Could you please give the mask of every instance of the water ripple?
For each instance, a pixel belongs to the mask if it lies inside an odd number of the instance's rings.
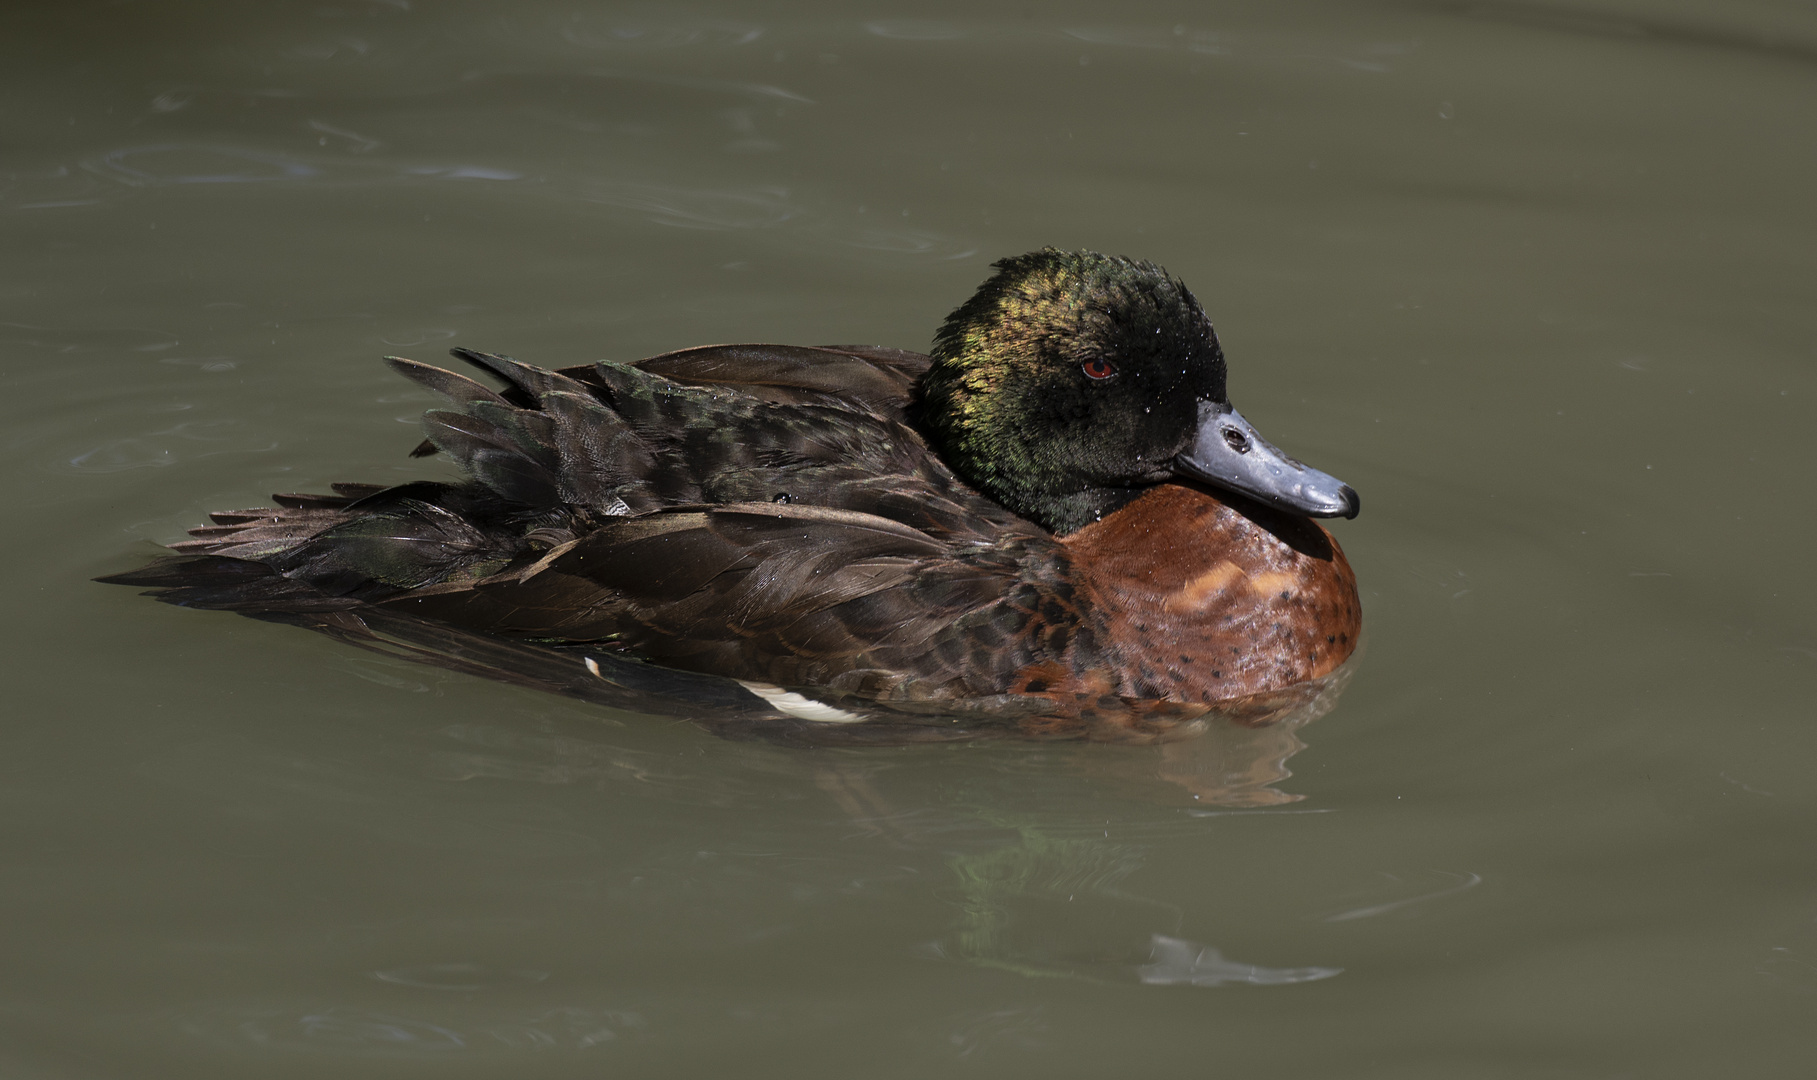
[[[765,29],[759,25],[725,21],[641,23],[618,16],[584,14],[573,16],[560,31],[561,36],[572,43],[588,48],[621,51],[656,51],[692,47],[733,48],[749,44],[763,35]]]
[[[967,36],[967,31],[956,24],[926,20],[902,19],[869,21],[864,26],[866,31],[876,36],[897,40],[920,41],[937,41],[954,40]]]
[[[600,183],[583,190],[580,197],[586,200],[639,212],[655,223],[682,228],[713,230],[748,229],[774,227],[797,216],[798,210],[790,204],[787,188],[721,189],[687,189],[631,183]]]
[[[419,1052],[442,1053],[464,1049],[468,1041],[453,1030],[426,1022],[355,1008],[333,1007],[322,1011],[297,1017],[249,1020],[240,1025],[241,1032],[251,1041],[265,1045],[366,1051]]]
[[[1194,43],[1208,44],[1217,41],[1217,35],[1194,31],[1189,39],[1183,26],[1170,29],[1158,27],[1075,27],[1062,30],[1067,36],[1092,44],[1151,49],[1166,49]]]
[[[457,336],[458,331],[450,328],[418,328],[399,332],[378,338],[384,345],[395,347],[411,347],[425,344],[429,342],[447,340]]]
[[[148,467],[164,467],[175,463],[177,459],[169,449],[138,438],[115,439],[68,459],[68,466],[83,472],[108,473]]]
[[[559,1006],[514,1019],[473,1025],[401,1015],[351,1006],[329,1006],[299,1014],[279,1009],[224,1009],[181,1022],[191,1034],[252,1044],[280,1051],[352,1054],[363,1056],[444,1058],[447,1054],[585,1049],[612,1042],[649,1026],[644,1016],[636,1011]]]
[[[1453,883],[1446,887],[1412,896],[1377,904],[1350,909],[1325,916],[1323,922],[1339,922],[1378,916],[1416,904],[1459,894],[1479,886],[1483,880],[1479,874],[1464,872],[1430,871],[1433,876]],[[1401,883],[1399,879],[1389,874],[1390,879],[1397,885]]]
[[[1156,933],[1152,938],[1153,960],[1137,969],[1140,980],[1148,985],[1187,985],[1199,987],[1215,987],[1233,984],[1262,985],[1286,985],[1327,979],[1342,973],[1344,969],[1332,967],[1272,968],[1226,960],[1218,949],[1187,940]]]
[[[813,99],[772,84],[677,75],[663,75],[601,70],[589,73],[595,77],[718,93],[786,101],[802,104],[814,104]]]
[[[552,973],[544,970],[495,971],[483,965],[468,962],[419,965],[371,972],[372,977],[380,981],[420,989],[469,993],[496,987],[545,982]]]
[[[467,165],[413,167],[403,171],[410,175],[435,176],[450,179],[476,179],[506,181],[524,179],[524,174],[514,171]]]
[[[975,247],[954,251],[953,241],[941,235],[917,230],[897,230],[863,229],[855,232],[844,241],[851,246],[885,252],[920,255],[936,255],[941,259],[957,260],[977,254]]]
[[[179,184],[257,183],[312,178],[321,172],[316,167],[273,153],[230,147],[180,144],[173,143],[120,149],[106,154],[87,167],[101,170],[125,182],[136,185]]]

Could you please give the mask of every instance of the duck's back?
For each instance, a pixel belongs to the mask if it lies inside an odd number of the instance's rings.
[[[638,362],[635,367],[684,384],[732,388],[774,404],[819,404],[845,409],[862,409],[900,421],[911,398],[915,382],[925,373],[931,362],[927,355],[883,346],[853,345],[811,347],[764,344],[733,344],[696,347],[658,355]],[[585,379],[593,366],[562,369],[562,374]]]

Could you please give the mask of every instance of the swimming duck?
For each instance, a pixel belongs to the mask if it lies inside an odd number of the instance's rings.
[[[150,587],[164,601],[294,623],[445,665],[591,697],[666,671],[699,700],[736,698],[767,723],[950,738],[1004,730],[1034,737],[1156,739],[1210,713],[1266,721],[1340,666],[1357,644],[1361,613],[1354,576],[1335,539],[1311,517],[1356,516],[1353,489],[1273,448],[1228,402],[1225,359],[1205,311],[1181,282],[1150,262],[1049,248],[1005,260],[938,331],[930,355],[872,346],[723,345],[552,370],[465,348],[452,354],[504,382],[501,389],[410,359],[387,357],[394,370],[451,402],[426,414],[420,454],[445,453],[464,470],[465,481],[334,485],[335,495],[274,496],[277,507],[220,513],[156,563],[102,581]]]

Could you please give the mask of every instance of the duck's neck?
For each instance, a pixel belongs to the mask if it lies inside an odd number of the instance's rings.
[[[1146,487],[1091,487],[1045,500],[1038,510],[1029,511],[1017,509],[1018,513],[1040,523],[1056,535],[1065,536],[1107,517],[1152,489]]]
[[[1035,449],[1039,443],[990,421],[997,418],[969,416],[927,399],[924,386],[909,414],[912,421],[942,460],[969,484],[1013,512],[1062,537],[1106,517],[1149,490],[1148,486],[1095,486],[1043,463]]]

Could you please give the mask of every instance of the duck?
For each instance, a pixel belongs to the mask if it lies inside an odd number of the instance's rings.
[[[300,625],[378,651],[618,705],[668,695],[741,731],[805,737],[830,731],[882,742],[1008,736],[1136,742],[1173,738],[1217,715],[1262,725],[1320,693],[1356,649],[1362,625],[1356,576],[1323,519],[1357,516],[1356,490],[1273,447],[1229,402],[1226,359],[1205,309],[1181,281],[1151,262],[1051,247],[1006,259],[939,327],[928,354],[880,346],[709,345],[648,358],[549,369],[462,347],[451,351],[489,381],[401,357],[385,358],[395,372],[448,402],[425,413],[417,456],[443,455],[460,468],[460,480],[333,484],[333,493],[276,495],[270,507],[221,512],[146,567],[97,580],[145,588],[164,602]]]

